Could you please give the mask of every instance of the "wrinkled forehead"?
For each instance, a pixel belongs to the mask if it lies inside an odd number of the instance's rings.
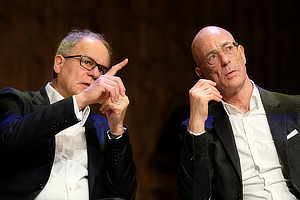
[[[74,48],[72,53],[74,54],[78,54],[87,56],[91,58],[96,61],[96,62],[104,65],[108,65],[109,61],[109,53],[107,49],[101,40],[100,40],[93,38],[86,37],[79,41],[75,47]]]

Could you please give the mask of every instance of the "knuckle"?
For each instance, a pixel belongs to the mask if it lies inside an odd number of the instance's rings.
[[[194,90],[190,90],[189,93],[190,98],[191,97],[195,97],[196,95]]]

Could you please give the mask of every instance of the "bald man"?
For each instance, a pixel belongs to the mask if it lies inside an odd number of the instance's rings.
[[[193,57],[197,65],[195,70],[200,79],[189,91],[190,103],[190,117],[183,124],[183,146],[179,165],[177,186],[180,197],[185,200],[208,199],[244,199],[251,200],[258,199],[279,200],[300,199],[300,135],[298,131],[300,127],[300,96],[293,96],[270,92],[259,87],[248,77],[246,70],[246,59],[243,47],[237,43],[232,35],[227,31],[219,27],[209,26],[200,30],[193,40],[191,47]]]

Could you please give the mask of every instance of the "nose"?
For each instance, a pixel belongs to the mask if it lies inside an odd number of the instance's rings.
[[[95,67],[93,70],[89,71],[88,75],[93,77],[93,79],[97,79],[101,74],[98,68],[99,67]]]
[[[219,54],[222,67],[226,67],[230,62],[230,60],[228,56],[222,51],[220,51]]]

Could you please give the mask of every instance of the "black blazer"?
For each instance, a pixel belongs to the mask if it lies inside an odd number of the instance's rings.
[[[44,88],[37,92],[21,92],[11,88],[5,88],[0,93],[0,155],[1,159],[0,170],[0,199],[17,200],[34,199],[43,188],[47,182],[50,174],[54,158],[55,150],[55,135],[66,128],[72,126],[78,122],[74,112],[73,101],[71,97],[64,99],[50,106],[46,92]],[[90,199],[97,199],[109,197],[117,197],[125,199],[135,199],[135,194],[137,185],[136,180],[136,171],[131,148],[128,131],[124,133],[121,139],[115,140],[109,140],[106,132],[109,128],[106,118],[91,113],[85,124],[85,131],[87,143],[88,163],[88,177],[89,193]]]
[[[226,200],[243,199],[243,195],[242,176],[239,158],[233,133],[229,119],[221,103],[213,102],[209,107],[209,115],[205,125],[206,133],[200,136],[194,136],[187,132],[188,120],[183,123],[183,146],[181,154],[181,160],[177,176],[177,187],[180,197],[185,200],[222,199]],[[283,165],[285,178],[291,181],[292,192],[299,198],[300,194],[300,133],[287,140],[287,135],[295,129],[300,130],[300,96],[283,95],[278,93],[273,93],[258,87],[260,93],[263,105],[266,112],[267,118],[278,155]]]

